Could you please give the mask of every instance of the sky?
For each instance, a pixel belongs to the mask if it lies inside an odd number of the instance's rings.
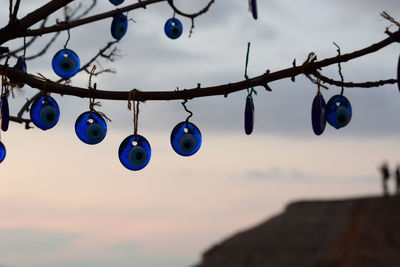
[[[271,93],[260,87],[255,98],[255,125],[253,135],[247,136],[243,131],[243,115],[246,95],[244,91],[228,95],[189,100],[187,107],[195,113],[191,120],[202,132],[203,142],[199,152],[188,158],[181,157],[172,150],[169,141],[171,129],[187,116],[179,101],[149,101],[140,105],[139,133],[148,139],[152,148],[152,159],[145,169],[135,172],[125,169],[118,160],[117,151],[122,140],[133,133],[132,112],[128,110],[126,101],[103,101],[100,110],[112,119],[105,140],[96,146],[85,145],[75,135],[73,126],[77,117],[88,109],[89,100],[74,97],[53,95],[61,108],[61,119],[55,128],[45,131],[36,128],[26,131],[22,125],[12,124],[7,132],[0,135],[7,148],[7,156],[0,166],[0,267],[92,267],[112,266],[121,267],[188,267],[198,262],[206,249],[235,233],[253,226],[283,211],[287,204],[295,200],[340,198],[382,194],[378,166],[386,159],[392,170],[400,161],[398,88],[394,85],[368,89],[346,88],[344,94],[352,103],[353,117],[349,125],[339,131],[329,126],[322,136],[314,136],[310,120],[311,104],[317,88],[303,76],[298,76],[295,83],[285,80],[270,83]],[[247,42],[251,42],[249,76],[258,76],[268,69],[272,71],[290,67],[294,57],[300,64],[314,51],[320,59],[337,55],[333,41],[340,45],[343,53],[354,51],[386,38],[384,31],[391,24],[378,15],[384,10],[396,17],[400,12],[398,0],[258,1],[259,19],[255,22],[248,11],[247,1],[216,0],[209,12],[196,19],[193,37],[188,39],[189,19],[179,17],[184,25],[184,34],[177,40],[169,40],[163,32],[164,22],[174,14],[165,2],[131,12],[128,32],[118,45],[121,57],[113,63],[102,61],[102,65],[116,70],[117,74],[105,74],[93,79],[101,90],[129,90],[136,88],[144,91],[192,88],[201,83],[204,87],[243,80]],[[395,78],[399,51],[398,43],[377,52],[343,65],[344,80],[357,82]],[[112,40],[110,30],[111,18],[71,30],[71,39],[67,47],[78,53],[82,62],[87,61],[107,42]],[[28,62],[28,73],[40,73],[53,80],[57,79],[50,64],[53,55],[63,47],[68,34],[63,33],[44,57]],[[206,0],[176,0],[177,5],[187,12],[199,10],[206,4]],[[11,111],[15,114],[26,98],[38,92],[26,86],[22,95],[10,100]],[[47,1],[22,1],[21,17]],[[87,87],[88,75],[82,72],[72,79],[72,85]],[[43,36],[27,52],[28,56],[41,48],[52,36]],[[107,1],[100,1],[93,14],[115,8]],[[331,86],[323,93],[326,100],[340,92],[340,88]],[[337,65],[322,70],[325,75],[338,79]],[[2,8],[0,24],[7,24],[7,8]],[[22,39],[9,42],[10,48],[22,45]],[[53,23],[62,16],[58,13],[48,20]],[[1,0],[5,7],[9,2]]]

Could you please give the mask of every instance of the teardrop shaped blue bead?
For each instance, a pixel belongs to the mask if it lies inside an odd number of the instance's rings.
[[[251,95],[248,95],[246,99],[245,111],[244,116],[244,124],[245,132],[248,136],[249,135],[253,132],[254,122],[254,106],[253,99]]]
[[[258,17],[257,4],[257,0],[251,0],[251,9],[253,17],[256,20]]]
[[[329,124],[335,128],[338,129],[344,127],[350,122],[352,115],[352,110],[351,105],[348,99],[345,97],[341,95],[335,95],[329,100],[326,106],[326,118]]]
[[[165,34],[166,34],[168,38],[172,39],[176,39],[180,37],[183,31],[183,26],[181,22],[176,18],[171,18],[167,20],[164,27]]]
[[[312,105],[311,117],[312,119],[312,126],[313,130],[316,135],[321,135],[324,131],[326,127],[326,118],[325,114],[326,108],[326,103],[321,93],[317,93],[317,94],[314,98]]]
[[[3,143],[0,141],[0,163],[5,159],[6,155],[6,149]]]
[[[397,78],[398,88],[400,92],[400,55],[399,57],[397,71]]]
[[[200,131],[196,125],[190,122],[183,121],[177,124],[173,129],[171,133],[170,140],[172,147],[176,153],[182,156],[190,156],[196,153],[200,149],[202,142],[202,136]]]
[[[115,16],[114,15],[113,20],[111,26],[111,33],[114,39],[115,38],[116,40],[120,40],[125,34],[127,30],[128,26],[128,21],[126,16],[121,14],[120,14]]]
[[[151,158],[151,147],[147,139],[140,135],[130,135],[124,139],[120,145],[118,153],[121,164],[128,169],[135,171],[140,170],[147,166]]]
[[[19,56],[21,57],[18,57],[17,61],[13,68],[21,71],[26,73],[27,71],[27,67],[25,59],[23,56]],[[10,78],[10,82],[14,85],[12,86],[16,86],[20,88],[24,87],[25,83],[21,81],[13,79]]]
[[[110,2],[111,3],[116,6],[121,4],[125,1],[123,0],[109,0]]]
[[[43,130],[47,130],[52,128],[56,125],[58,121],[60,116],[60,112],[59,107],[56,101],[50,96],[44,95],[46,96],[40,96],[35,99],[31,106],[30,111],[30,116],[32,121],[34,125]]]
[[[52,60],[52,67],[55,73],[59,76],[64,79],[68,79],[72,77],[79,71],[80,67],[80,60],[77,54],[73,51],[69,49],[62,49],[56,53]]]
[[[9,109],[8,100],[7,96],[2,96],[1,99],[1,129],[5,132],[8,130],[10,117],[9,114]]]
[[[107,125],[105,120],[100,114],[88,111],[81,114],[77,119],[75,123],[75,130],[76,134],[81,141],[87,144],[93,145],[101,142],[105,137],[107,133]]]

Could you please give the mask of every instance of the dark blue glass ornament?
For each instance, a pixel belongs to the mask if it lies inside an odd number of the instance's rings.
[[[324,132],[326,125],[326,115],[325,117],[326,109],[326,103],[321,93],[319,91],[316,96],[314,98],[312,105],[311,117],[312,121],[312,126],[313,130],[316,135],[320,135]]]
[[[30,111],[30,116],[32,121],[34,125],[43,130],[47,130],[54,127],[58,121],[60,116],[60,112],[59,107],[56,101],[50,96],[44,95],[46,96],[40,96],[35,99],[31,106]]]
[[[249,94],[246,99],[245,111],[244,116],[244,124],[245,132],[248,136],[249,135],[253,132],[254,122],[254,105],[252,96]]]
[[[250,5],[252,14],[254,19],[257,19],[258,18],[257,5],[257,0],[250,0]]]
[[[183,31],[183,26],[179,19],[173,18],[171,18],[167,20],[164,27],[165,34],[171,39],[176,39],[180,37]]]
[[[0,163],[5,159],[6,153],[6,149],[3,143],[0,141]]]
[[[91,144],[91,145],[100,143],[105,137],[107,133],[107,127],[106,122],[101,115],[97,113],[88,111],[81,114],[77,119],[75,125],[75,130],[76,134],[81,141],[87,144]]]
[[[114,15],[113,20],[111,26],[111,33],[114,39],[115,38],[116,40],[120,40],[125,34],[127,30],[128,24],[127,16],[120,14],[115,16]]]
[[[172,131],[171,134],[170,140],[172,147],[176,153],[182,156],[190,156],[194,154],[199,150],[202,143],[202,136],[200,130],[194,124],[189,122],[183,121],[176,125]]]
[[[14,66],[13,68],[21,71],[26,73],[27,71],[27,67],[25,59],[23,56],[19,56],[21,57],[18,57],[17,62]],[[13,79],[10,78],[10,81],[13,86],[18,86],[16,87],[22,88],[25,84],[24,82]]]
[[[4,132],[8,130],[9,124],[9,118],[10,120],[9,113],[9,109],[8,100],[7,96],[2,96],[1,99],[1,128]]]
[[[111,3],[116,6],[121,4],[125,1],[123,0],[109,0],[110,2]]]
[[[399,91],[400,89],[400,55],[399,58],[398,62],[397,75],[397,80]]]
[[[78,55],[73,51],[69,49],[63,49],[59,51],[58,51],[53,58],[52,63],[52,67],[55,73],[62,78],[67,79],[71,78],[73,76],[79,71],[80,67],[80,61]]]
[[[140,135],[131,135],[126,138],[123,141],[120,145],[118,153],[119,155],[119,159],[123,166],[130,170],[134,170],[135,171],[143,169],[149,162],[151,157],[151,148],[149,143],[146,138]]]
[[[350,122],[352,115],[352,110],[351,105],[347,98],[341,95],[334,95],[328,102],[326,106],[326,118],[329,124],[335,128],[337,129],[341,128],[345,126]]]

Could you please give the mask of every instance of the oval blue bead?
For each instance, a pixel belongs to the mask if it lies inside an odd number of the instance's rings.
[[[321,135],[324,131],[326,127],[326,118],[325,114],[326,110],[326,103],[321,93],[317,93],[317,94],[314,98],[312,105],[311,117],[312,119],[312,126],[313,130],[316,135]]]
[[[123,0],[109,0],[110,2],[111,3],[116,6],[121,4],[125,1]]]
[[[72,77],[79,71],[80,67],[80,60],[77,54],[73,51],[69,49],[62,49],[56,53],[52,60],[52,67],[55,73],[62,78],[67,79],[71,78]]]
[[[0,141],[0,163],[5,159],[6,155],[6,149],[3,143]]]
[[[326,106],[326,118],[329,124],[335,128],[337,129],[341,128],[345,126],[350,122],[352,115],[352,110],[351,105],[347,98],[341,95],[334,95],[328,102]]]
[[[43,130],[47,130],[54,127],[58,121],[60,116],[60,112],[59,107],[56,101],[50,96],[40,96],[35,99],[31,106],[30,111],[30,116],[32,121],[34,125]]]
[[[248,95],[246,99],[245,111],[244,116],[244,124],[245,132],[248,136],[249,135],[253,132],[254,122],[254,106],[253,99],[251,95]]]
[[[194,154],[199,150],[202,143],[202,136],[200,131],[195,124],[188,122],[184,121],[177,124],[173,129],[171,133],[170,140],[172,147],[176,153],[182,156],[190,156]]]
[[[397,74],[397,78],[398,88],[400,92],[400,55],[399,57],[398,63]]]
[[[116,40],[120,40],[125,34],[127,30],[128,24],[127,16],[120,14],[115,16],[114,15],[113,20],[111,26],[111,33],[114,39],[115,38]]]
[[[13,68],[21,71],[26,73],[27,71],[27,67],[25,59],[23,56],[19,56],[21,57],[18,57],[17,61]],[[10,82],[11,82],[13,86],[18,86],[16,87],[22,88],[25,84],[24,82],[13,79],[10,78]]]
[[[140,135],[130,135],[124,139],[120,145],[118,153],[121,164],[125,167],[130,170],[134,170],[135,171],[143,169],[149,162],[151,158],[151,147],[147,139]]]
[[[10,120],[9,113],[9,109],[8,100],[7,96],[2,96],[1,99],[1,128],[4,132],[8,130],[9,124],[9,118]]]
[[[257,0],[251,0],[251,8],[252,14],[254,19],[257,19],[258,17],[257,4]]]
[[[75,130],[76,134],[81,141],[87,144],[93,145],[101,142],[105,137],[107,133],[107,126],[106,122],[102,116],[97,113],[92,112],[88,111],[81,114],[77,119],[75,123]]]
[[[165,34],[171,39],[176,39],[180,37],[183,31],[183,26],[179,19],[173,18],[171,18],[167,20],[164,27]]]

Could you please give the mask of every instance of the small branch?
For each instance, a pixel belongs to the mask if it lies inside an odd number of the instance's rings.
[[[19,9],[20,4],[20,0],[16,0],[16,1],[12,15],[10,21],[10,23],[15,23],[13,22],[17,21],[17,16]]]
[[[210,1],[203,9],[196,13],[188,14],[190,13],[185,13],[178,9],[175,5],[173,1],[175,0],[168,0],[168,3],[175,12],[180,15],[185,17],[193,19],[207,12],[211,6],[213,3],[214,5],[215,0],[210,0]]]
[[[370,81],[361,83],[345,82],[334,80],[321,74],[320,72],[316,71],[316,72],[312,74],[315,76],[325,83],[326,83],[340,87],[344,87],[361,88],[369,88],[382,86],[388,84],[393,84],[397,83],[397,79],[391,79],[376,81]]]
[[[25,129],[29,129],[33,128],[30,124],[32,121],[29,119],[20,118],[12,116],[10,116],[10,121],[22,124],[25,124]]]

